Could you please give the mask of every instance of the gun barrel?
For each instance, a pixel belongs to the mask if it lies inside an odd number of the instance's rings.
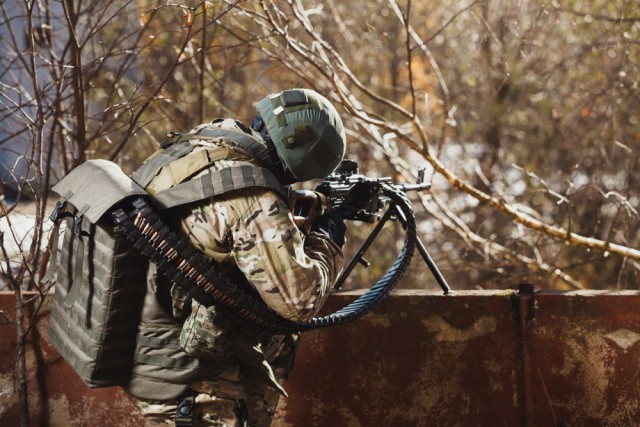
[[[418,184],[396,184],[395,187],[399,190],[404,192],[415,191],[429,190],[431,188],[431,184],[429,183],[422,183]]]

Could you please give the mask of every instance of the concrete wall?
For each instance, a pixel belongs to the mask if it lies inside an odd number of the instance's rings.
[[[446,296],[418,291],[399,291],[392,294],[376,310],[355,323],[306,334],[291,378],[286,386],[290,396],[279,409],[275,426],[627,426],[640,425],[639,376],[640,321],[637,315],[640,299],[639,292],[530,293],[530,289],[524,287],[520,293],[509,291],[464,291]],[[32,426],[139,426],[142,421],[118,389],[87,389],[45,341],[46,315],[37,328],[36,341],[28,350]],[[12,379],[15,333],[14,326],[0,320],[0,426],[18,425],[18,405]],[[11,294],[0,294],[0,309],[11,318],[14,302]],[[332,308],[339,308],[355,297],[355,292],[333,296],[329,303]]]

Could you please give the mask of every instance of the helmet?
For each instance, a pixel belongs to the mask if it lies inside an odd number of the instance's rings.
[[[298,180],[303,181],[319,178],[323,178],[330,175],[343,158],[345,150],[345,133],[342,121],[333,105],[324,97],[313,90],[305,89],[293,89],[270,95],[257,103],[256,108],[273,143],[278,156],[281,160],[286,170]]]

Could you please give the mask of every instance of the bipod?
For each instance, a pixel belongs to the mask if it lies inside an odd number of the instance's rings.
[[[371,264],[362,257],[376,238],[388,220],[392,218],[393,213],[405,229],[406,227],[406,221],[402,212],[393,202],[385,212],[365,241],[360,247],[340,276],[334,285],[334,289],[340,289],[343,285],[347,278],[355,267],[358,262],[367,267]],[[416,236],[416,246],[418,251],[445,295],[447,295],[451,290],[446,280],[431,257],[419,236]]]

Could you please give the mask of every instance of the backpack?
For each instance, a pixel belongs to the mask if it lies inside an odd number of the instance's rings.
[[[52,188],[62,196],[50,217],[55,223],[52,238],[54,242],[45,282],[51,280],[55,272],[57,281],[53,297],[48,333],[49,341],[85,382],[89,387],[101,387],[125,384],[130,374],[136,342],[137,328],[145,291],[145,280],[149,261],[130,242],[109,216],[110,211],[128,198],[145,196],[146,192],[123,173],[117,165],[105,160],[91,160],[79,166]],[[60,229],[65,227],[59,254],[57,248]]]

